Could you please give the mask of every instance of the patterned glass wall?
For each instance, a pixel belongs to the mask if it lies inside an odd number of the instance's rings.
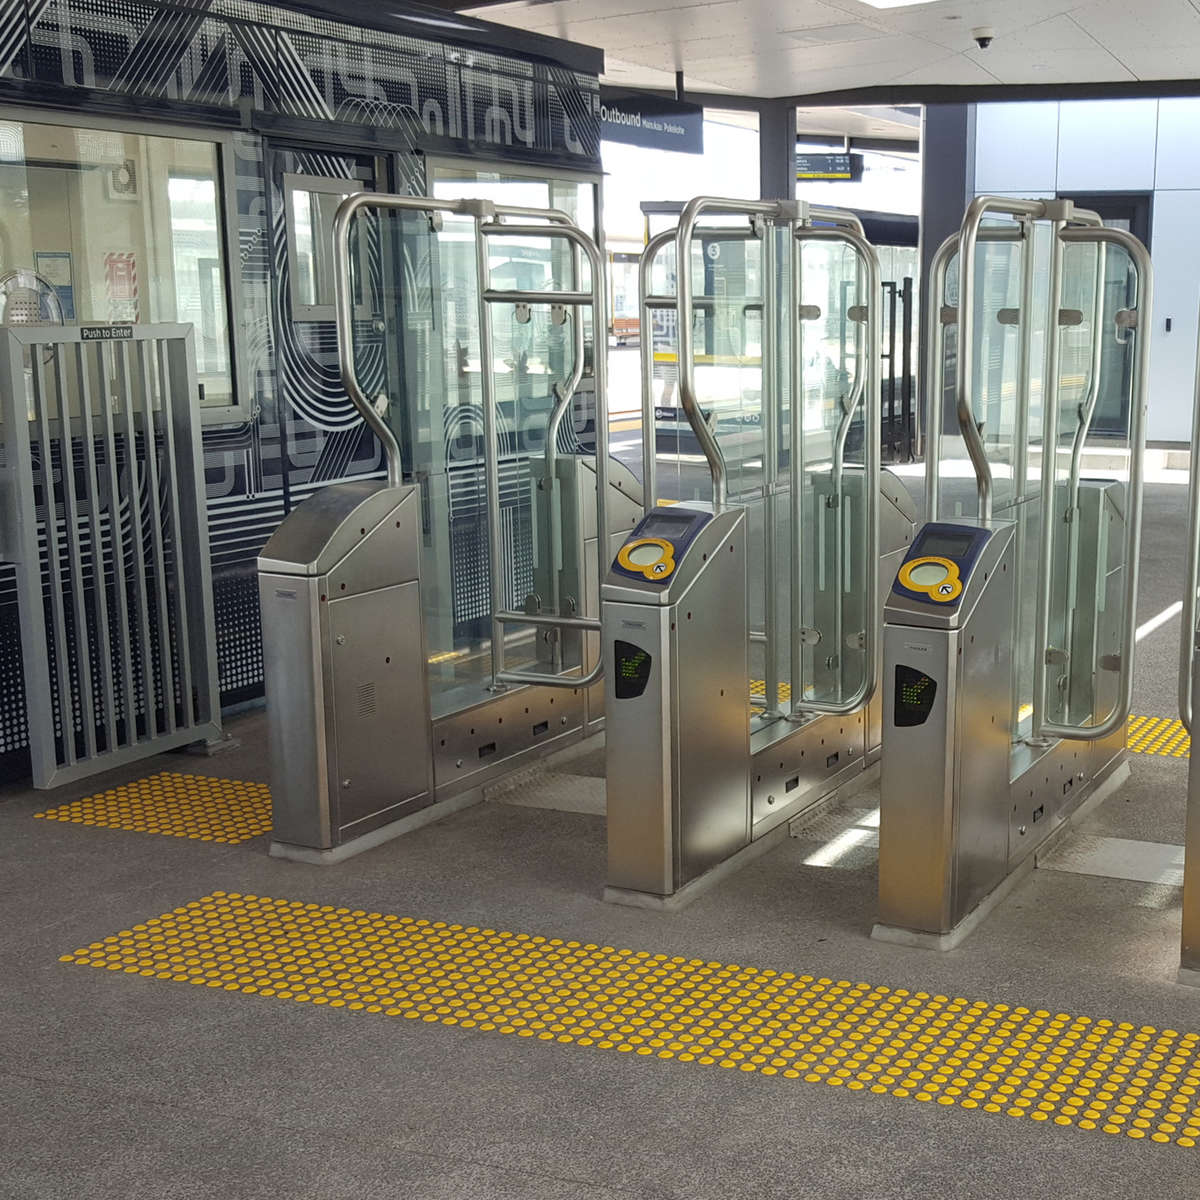
[[[241,424],[205,427],[204,442],[222,701],[227,705],[262,695],[262,666],[255,559],[263,544],[290,508],[323,485],[348,476],[382,474],[382,456],[340,387],[334,362],[332,325],[290,321],[286,225],[278,172],[346,177],[338,153],[275,151],[254,126],[290,119],[304,122],[304,138],[344,147],[354,126],[369,126],[379,153],[394,157],[392,186],[416,194],[425,191],[423,151],[599,168],[598,84],[596,78],[549,64],[346,25],[244,0],[0,0],[0,117],[5,103],[97,112],[128,106],[178,125],[210,126],[234,111],[243,127],[232,139],[237,244],[229,246],[230,273],[237,276],[240,393],[253,396],[253,416]],[[13,652],[0,655],[0,779],[28,774],[23,690],[19,670],[14,589],[10,570],[0,565],[0,644]],[[61,111],[44,119],[69,124],[70,115]]]

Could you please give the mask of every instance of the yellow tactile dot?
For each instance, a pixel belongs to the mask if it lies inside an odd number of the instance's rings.
[[[237,844],[271,830],[271,798],[267,784],[167,772],[119,786],[34,815],[42,819],[194,839],[220,844]]]
[[[1129,749],[1136,752],[1171,757],[1190,757],[1190,739],[1180,720],[1162,717],[1130,716],[1127,728],[1127,744]]]
[[[217,893],[61,956],[60,961],[144,977],[379,1016],[627,1054],[630,1058],[713,1067],[741,1075],[763,1075],[1032,1121],[1059,1132],[1077,1129],[1190,1148],[1200,1136],[1196,1081],[1200,1078],[1200,1036],[1133,1025],[896,989],[516,933],[233,893]]]

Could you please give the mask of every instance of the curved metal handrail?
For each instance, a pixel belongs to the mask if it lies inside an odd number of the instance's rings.
[[[708,464],[712,480],[714,513],[720,513],[727,503],[727,470],[723,452],[714,433],[703,419],[696,392],[692,316],[694,290],[691,245],[700,216],[707,212],[752,216],[771,216],[779,211],[779,202],[735,200],[701,195],[691,200],[684,208],[675,232],[677,263],[676,301],[678,325],[678,374],[681,405]]]
[[[992,474],[986,451],[975,420],[972,391],[974,360],[974,347],[970,332],[974,324],[976,264],[975,255],[982,220],[990,213],[1029,218],[1042,217],[1046,210],[1046,202],[981,195],[973,200],[966,211],[959,236],[959,284],[958,327],[960,332],[957,356],[956,385],[956,407],[960,430],[975,472],[981,523],[990,520],[992,512]]]

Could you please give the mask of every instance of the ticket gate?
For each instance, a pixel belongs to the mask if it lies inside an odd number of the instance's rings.
[[[675,344],[681,404],[709,470],[711,493],[663,509],[648,488],[645,516],[614,556],[601,591],[606,703],[608,901],[658,908],[678,908],[730,870],[786,837],[789,826],[871,782],[877,761],[881,710],[876,696],[880,583],[891,580],[912,536],[915,512],[902,484],[879,469],[879,438],[866,431],[858,462],[846,451],[852,423],[876,430],[879,419],[878,319],[881,297],[876,256],[850,217],[793,203],[751,202],[699,197],[685,206],[678,227],[651,238],[641,261],[644,429],[654,428],[650,357]],[[825,367],[826,348],[847,335],[858,347],[855,378],[840,380]],[[644,476],[652,481],[678,469],[646,438]],[[754,362],[752,385],[733,401],[728,376]],[[761,332],[762,344],[748,351],[747,327]],[[745,219],[745,225],[717,225],[715,217]]]
[[[1151,301],[1151,267],[1143,244],[1065,201],[1043,202],[981,197],[971,204],[960,235],[947,241],[935,260],[927,412],[929,523],[918,533],[891,587],[884,613],[883,734],[877,939],[947,949],[957,944],[1035,863],[1037,855],[1088,802],[1097,803],[1128,777],[1124,731],[1131,704]],[[1129,408],[1128,476],[1084,479],[1083,451],[1107,371],[1114,371]],[[958,334],[951,409],[974,477],[974,497],[955,496],[942,431],[946,328]],[[1048,295],[1039,305],[1034,290],[1039,243],[1049,258]],[[1039,311],[1045,318],[1043,378],[1031,350]],[[958,255],[958,303],[944,304],[948,264]],[[974,365],[1003,363],[1006,337],[1016,365],[1015,379]],[[1017,219],[1014,227],[983,227],[982,218],[999,212]],[[1030,412],[1039,393],[1043,416],[1039,432]]]
[[[605,358],[594,354],[591,397],[595,450],[567,436],[585,370],[585,328],[605,330],[603,261],[592,239],[559,212],[364,192],[344,199],[335,222],[335,272],[340,361],[347,391],[384,448],[389,479],[342,483],[318,491],[285,519],[259,556],[260,590],[273,781],[273,854],[304,861],[331,863],[480,799],[487,783],[550,752],[568,747],[604,725],[599,655],[599,580],[614,550],[642,513],[642,489],[630,470],[608,457]],[[399,344],[427,318],[427,325],[458,325],[458,341],[424,357],[449,361],[459,395],[431,388],[402,404],[368,382],[359,340],[373,327],[390,328]],[[379,277],[393,254],[441,267],[449,294],[440,313],[408,312],[412,289],[397,286],[396,304],[366,315],[353,287],[351,241],[367,223]],[[503,287],[505,247],[513,245],[523,278],[540,269],[542,286]],[[464,288],[474,295],[473,321],[462,318]],[[544,365],[539,377],[521,369],[532,357]],[[535,379],[545,380],[545,393],[532,395]]]

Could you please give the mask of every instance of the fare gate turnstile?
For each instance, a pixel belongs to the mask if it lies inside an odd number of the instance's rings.
[[[603,332],[603,284],[594,243],[558,214],[364,193],[344,200],[335,225],[340,349],[345,387],[388,450],[389,481],[327,489],[287,519],[261,558],[264,623],[273,629],[268,686],[278,786],[275,854],[328,863],[480,798],[479,785],[583,736],[615,705],[622,706],[618,731],[607,738],[611,900],[681,903],[728,865],[765,847],[795,818],[865,782],[878,754],[879,575],[889,579],[912,534],[913,508],[902,485],[879,475],[879,437],[850,435],[879,424],[879,290],[876,258],[853,219],[802,205],[700,199],[689,205],[673,238],[681,269],[673,295],[647,291],[642,302],[680,314],[681,395],[710,470],[712,502],[659,507],[654,438],[643,438],[644,487],[609,457],[603,355],[594,364],[596,452],[567,453],[558,435],[583,371],[580,345],[546,412],[544,445],[527,463],[528,523],[522,534],[503,422],[491,313],[511,309],[522,327],[538,305],[549,311],[548,333],[585,309]],[[444,485],[434,476],[405,478],[391,399],[366,395],[355,361],[348,244],[355,213],[390,211],[469,222],[477,266],[483,498],[477,517],[486,530],[490,669],[464,707],[440,714],[432,681],[445,659],[432,645],[445,614],[438,571]],[[760,296],[693,287],[696,218],[713,210],[749,218],[746,228],[706,238],[705,251],[729,236],[745,250],[741,283],[761,290]],[[568,286],[515,289],[494,286],[493,243],[565,240]],[[692,325],[713,321],[728,307],[758,316],[738,328],[752,339],[733,354],[699,355]],[[699,397],[730,361],[738,379],[755,376],[732,419],[701,415]],[[625,647],[609,639],[614,577],[633,608]],[[645,783],[664,833],[654,848],[628,822],[646,820]],[[518,588],[505,547],[532,546],[531,571]],[[630,691],[639,645],[656,672],[636,697]],[[831,347],[857,366],[854,376],[825,369]],[[655,730],[633,712],[656,698],[663,718]],[[655,771],[630,770],[625,754],[645,762],[657,745]],[[732,528],[727,548],[715,559],[708,544]],[[402,711],[406,731],[388,741],[389,722]],[[727,330],[706,328],[704,344],[720,344]],[[644,429],[653,429],[653,398],[646,392]],[[581,286],[580,258],[589,262],[591,287]],[[509,666],[514,647],[535,665]],[[646,646],[651,626],[666,640]],[[745,421],[748,395],[759,420]]]
[[[653,361],[665,351],[678,364],[679,401],[708,468],[709,486],[677,506],[655,507],[658,486],[647,486],[646,515],[615,555],[602,588],[603,650],[607,680],[608,900],[648,907],[677,908],[734,866],[786,837],[789,825],[873,780],[881,716],[876,691],[880,581],[890,581],[911,539],[915,512],[902,484],[880,472],[878,433],[855,438],[861,459],[848,452],[851,429],[878,430],[880,405],[878,263],[852,217],[795,203],[751,202],[699,197],[685,206],[678,226],[649,240],[639,271],[643,337],[643,429],[655,428]],[[656,438],[643,438],[644,478],[687,484],[686,464],[671,463]],[[839,358],[853,360],[853,375],[829,368]]]
[[[946,949],[958,943],[1022,875],[1087,800],[1096,801],[1127,778],[1125,727],[1131,705],[1151,300],[1151,267],[1142,243],[1068,203],[981,198],[972,203],[959,236],[948,240],[935,257],[926,385],[929,523],[921,530],[897,575],[885,608],[883,769],[881,793],[878,939]],[[1081,465],[1106,370],[1123,369],[1130,429],[1128,474],[1106,479],[1085,479]],[[971,471],[974,496],[955,495],[955,472],[946,470],[943,373],[948,329],[956,335],[952,410]],[[945,303],[948,267],[958,255],[958,302]],[[1039,257],[1047,261],[1047,295],[1039,302],[1034,291]],[[995,212],[1017,218],[1015,227],[982,227],[983,218]],[[1043,335],[1041,368],[1034,357],[1035,332]],[[1040,431],[1033,415],[1035,398],[1042,405]],[[1016,369],[1004,373],[1006,351]]]

